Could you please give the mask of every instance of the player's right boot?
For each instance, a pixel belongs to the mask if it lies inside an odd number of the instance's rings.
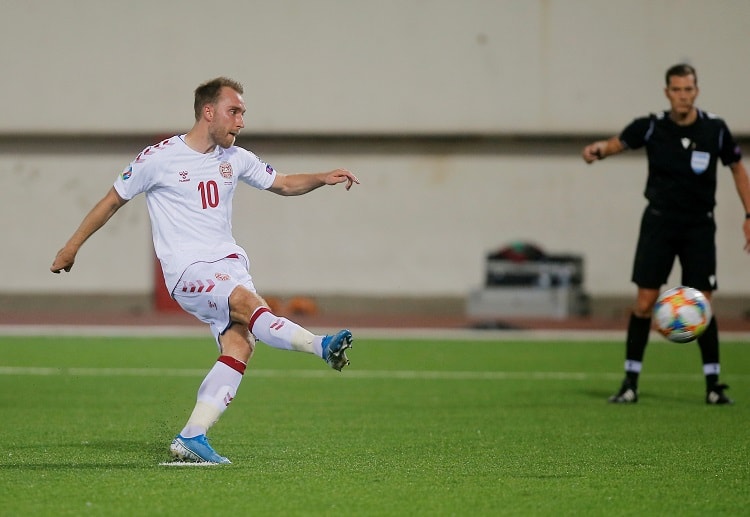
[[[326,363],[336,370],[341,371],[342,368],[350,364],[345,352],[347,349],[352,347],[353,338],[352,334],[349,330],[345,329],[333,335],[328,335],[323,338],[322,345],[322,356]]]
[[[186,438],[181,435],[177,435],[170,445],[170,452],[172,456],[181,461],[199,463],[226,464],[232,463],[229,459],[218,454],[210,445],[205,435],[201,435],[191,438]]]
[[[623,382],[619,391],[608,398],[608,402],[625,404],[630,403],[636,403],[638,400],[638,392],[637,385],[626,378]]]

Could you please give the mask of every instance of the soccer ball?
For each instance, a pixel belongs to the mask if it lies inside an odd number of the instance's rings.
[[[712,310],[709,302],[699,290],[684,286],[680,286],[665,291],[659,295],[654,308],[654,317],[657,330],[670,341],[680,343],[685,343],[695,340],[705,331],[712,318]]]

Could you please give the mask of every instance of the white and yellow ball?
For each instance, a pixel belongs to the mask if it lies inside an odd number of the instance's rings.
[[[654,308],[654,319],[657,330],[670,341],[680,343],[685,343],[695,340],[707,329],[712,317],[712,310],[709,301],[699,290],[684,286],[680,286],[665,291],[659,295]]]

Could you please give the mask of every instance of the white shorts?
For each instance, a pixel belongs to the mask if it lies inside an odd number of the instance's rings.
[[[191,265],[183,273],[173,292],[173,297],[184,310],[204,322],[209,324],[220,351],[219,336],[227,330],[231,323],[229,307],[229,296],[236,287],[241,285],[252,292],[256,292],[245,259],[240,256],[236,258],[227,258],[212,262],[199,262]]]

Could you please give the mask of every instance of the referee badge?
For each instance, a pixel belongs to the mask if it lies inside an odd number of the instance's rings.
[[[699,174],[703,173],[707,168],[709,164],[711,155],[710,153],[698,151],[693,151],[691,155],[691,159],[690,164],[692,169],[694,173]]]

